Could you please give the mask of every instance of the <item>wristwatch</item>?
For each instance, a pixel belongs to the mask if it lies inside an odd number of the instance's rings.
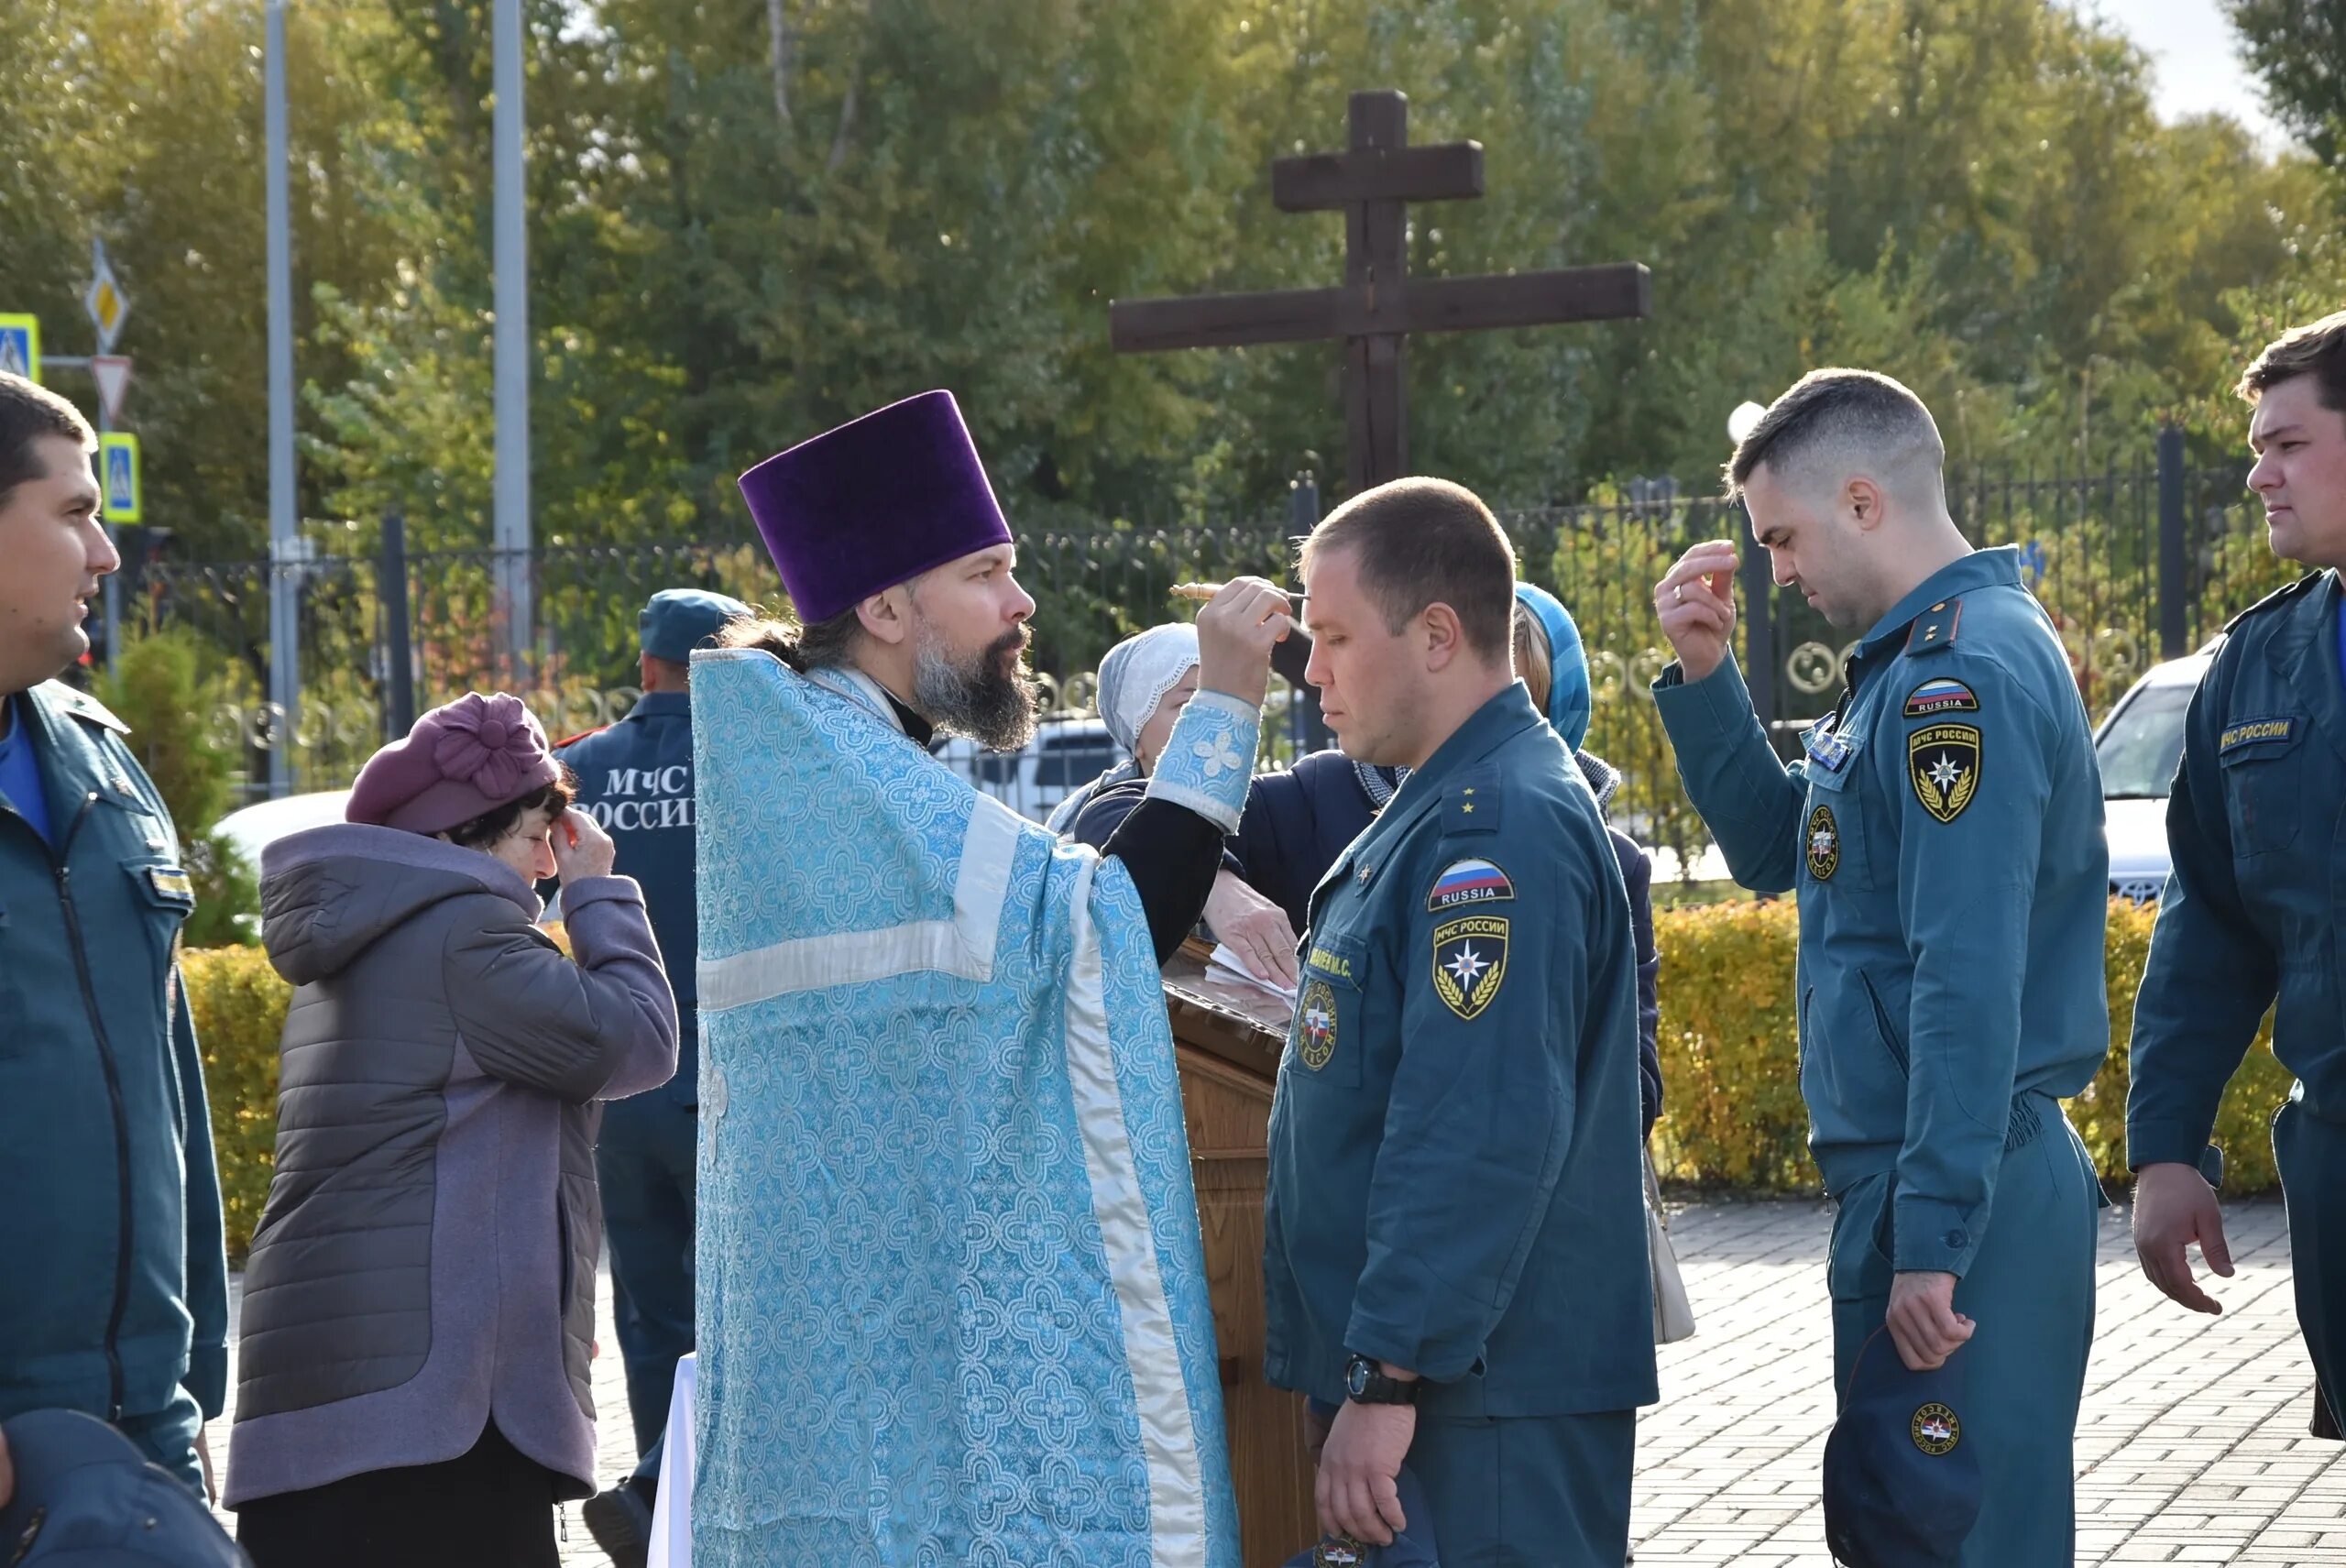
[[[1348,1359],[1346,1370],[1347,1397],[1352,1403],[1383,1405],[1414,1405],[1418,1396],[1420,1380],[1404,1380],[1383,1375],[1376,1360],[1354,1354]]]

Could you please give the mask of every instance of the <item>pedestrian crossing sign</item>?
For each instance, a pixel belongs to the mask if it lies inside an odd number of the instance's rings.
[[[39,378],[39,324],[37,317],[29,314],[0,313],[0,372],[21,376],[37,382]]]
[[[128,433],[112,433],[102,436],[99,455],[104,519],[112,523],[136,524],[141,521],[142,502],[137,437]]]

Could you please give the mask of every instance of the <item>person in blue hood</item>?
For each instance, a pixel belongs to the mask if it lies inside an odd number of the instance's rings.
[[[223,1215],[200,1057],[178,962],[181,927],[195,902],[170,810],[126,742],[127,725],[57,677],[89,652],[83,626],[103,578],[121,565],[102,524],[89,458],[98,443],[73,405],[21,378],[0,373],[0,1421],[34,1410],[70,1409],[105,1420],[190,1488],[203,1488],[201,1422],[221,1413],[225,1394],[227,1303]]]

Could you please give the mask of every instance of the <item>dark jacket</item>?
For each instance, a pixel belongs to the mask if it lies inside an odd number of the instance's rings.
[[[227,1307],[222,1215],[200,1057],[175,963],[180,927],[194,904],[169,811],[123,740],[127,728],[97,703],[56,682],[29,691],[21,706],[44,771],[55,849],[10,807],[0,807],[0,1420],[36,1409],[70,1408],[109,1419],[161,1415],[187,1392],[207,1418],[221,1412],[225,1388]]]
[[[488,854],[395,829],[355,825],[315,829],[273,843],[264,854],[264,936],[274,964],[296,988],[283,1030],[275,1178],[252,1250],[242,1305],[238,1400],[226,1487],[229,1504],[317,1486],[359,1473],[451,1460],[470,1450],[491,1415],[515,1448],[556,1474],[564,1496],[589,1496],[596,1469],[588,1372],[600,1221],[592,1157],[596,1099],[622,1097],[663,1082],[674,1069],[676,1018],[636,883],[623,877],[581,879],[564,890],[574,962],[533,923],[542,905],[522,879]]]
[[[687,693],[647,692],[618,723],[565,742],[556,754],[577,775],[577,807],[589,813],[616,842],[616,872],[638,881],[680,1016],[678,1066],[664,1092],[678,1105],[697,1103],[696,962],[698,950],[692,721]]]
[[[1299,936],[1307,931],[1312,893],[1328,869],[1375,818],[1376,811],[1351,760],[1333,749],[1307,755],[1288,770],[1255,776],[1239,831],[1228,841],[1229,866],[1258,893],[1282,907]],[[1662,1084],[1658,1054],[1659,967],[1650,898],[1650,861],[1639,845],[1617,829],[1607,829],[1626,885],[1633,924],[1638,970],[1640,1106],[1643,1126],[1650,1133],[1662,1108]],[[1619,773],[1601,760],[1583,751],[1574,757],[1602,807],[1619,784]],[[1082,834],[1112,824],[1094,817],[1097,806],[1087,811]]]
[[[2346,691],[2340,659],[2340,576],[2324,570],[2264,600],[2237,619],[2192,699],[2166,823],[2174,858],[2133,1016],[2127,1143],[2130,1164],[2202,1162],[2225,1087],[2272,1009],[2274,1055],[2299,1080],[2294,1093],[2305,1114],[2346,1124]]]

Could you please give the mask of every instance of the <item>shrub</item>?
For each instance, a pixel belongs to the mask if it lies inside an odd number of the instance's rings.
[[[191,631],[176,629],[145,635],[123,645],[114,668],[97,681],[97,698],[131,727],[127,743],[156,785],[171,814],[197,900],[182,936],[191,948],[248,942],[254,938],[246,919],[258,911],[258,890],[252,870],[227,842],[214,838],[211,831],[232,803],[236,755],[208,729],[207,718],[217,706],[219,683],[202,674],[203,660],[216,656],[206,642]]]
[[[1661,1047],[1667,1110],[1655,1133],[1656,1161],[1670,1179],[1751,1192],[1814,1191],[1820,1179],[1806,1150],[1807,1116],[1799,1092],[1794,983],[1797,912],[1788,900],[1657,909],[1657,938],[1662,955]],[[265,1203],[272,1165],[280,1037],[290,990],[257,948],[189,951],[182,968],[205,1064],[232,1255],[242,1255]],[[2114,903],[2110,915],[2107,970],[2114,1047],[2099,1075],[2067,1109],[2104,1179],[2124,1186],[2124,1110],[2132,1003],[2153,926],[2153,912]],[[2215,1136],[2226,1151],[2226,1195],[2262,1193],[2277,1186],[2268,1127],[2292,1080],[2270,1052],[2269,1021],[2221,1103]]]
[[[1657,941],[1662,955],[1661,1051],[1666,1092],[1664,1117],[1656,1129],[1655,1156],[1666,1177],[1756,1191],[1810,1190],[1821,1181],[1805,1146],[1807,1122],[1799,1091],[1793,971],[1798,913],[1790,900],[1656,909]],[[2147,953],[2154,911],[2114,902],[2105,952],[2113,1047],[2096,1079],[2066,1108],[2104,1180],[2121,1186],[2132,1182],[2125,1166],[2124,1121],[2133,1002]],[[2221,1103],[2214,1137],[2226,1155],[2225,1193],[2238,1195],[2272,1190],[2278,1183],[2269,1137],[2270,1120],[2287,1092],[2292,1078],[2272,1055],[2269,1018]]]
[[[232,947],[185,952],[181,970],[204,1067],[215,1154],[221,1180],[230,1255],[242,1256],[266,1202],[273,1165],[280,1035],[291,991],[258,948]]]

